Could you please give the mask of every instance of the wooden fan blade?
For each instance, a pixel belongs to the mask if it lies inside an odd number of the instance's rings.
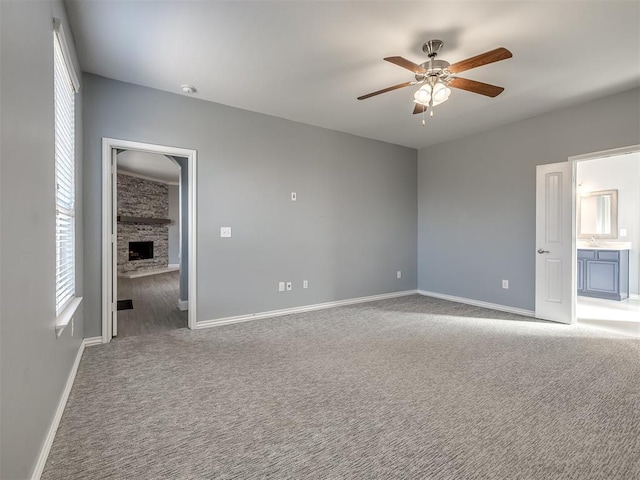
[[[402,57],[398,56],[393,56],[395,57],[390,57],[384,58],[384,60],[404,68],[409,70],[416,74],[425,74],[427,69],[406,59]]]
[[[447,82],[448,86],[491,97],[495,97],[504,91],[504,88],[497,86],[463,78],[454,78]]]
[[[414,82],[406,82],[396,85],[377,91],[358,97],[357,98],[358,100],[362,100],[384,93],[408,86],[414,85],[418,82],[412,81]]]
[[[419,103],[416,103],[414,109],[413,114],[419,114],[425,112],[428,107]]]
[[[448,69],[451,73],[457,73],[499,61],[507,59],[512,57],[512,53],[504,47],[500,47],[491,51],[457,62],[449,66]]]

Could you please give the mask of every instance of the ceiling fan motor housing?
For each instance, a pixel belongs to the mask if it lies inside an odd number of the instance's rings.
[[[430,57],[435,57],[439,52],[443,45],[443,41],[435,39],[434,40],[430,40],[424,43],[422,49],[425,54]]]
[[[415,74],[416,81],[423,81],[427,77],[431,76],[442,77],[450,74],[445,70],[450,66],[450,63],[446,61],[442,60],[437,60],[433,59],[423,63],[420,65],[426,70],[425,74]]]

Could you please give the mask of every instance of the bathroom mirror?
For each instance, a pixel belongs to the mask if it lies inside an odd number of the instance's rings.
[[[613,239],[618,238],[617,230],[618,208],[618,190],[607,190],[605,191],[597,191],[584,194],[579,198],[577,216],[578,223],[577,227],[579,239],[596,237],[600,239]]]

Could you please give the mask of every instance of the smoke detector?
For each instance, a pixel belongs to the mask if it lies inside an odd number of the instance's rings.
[[[197,92],[196,88],[191,85],[183,84],[185,85],[181,85],[181,89],[183,93],[188,94],[193,94]]]

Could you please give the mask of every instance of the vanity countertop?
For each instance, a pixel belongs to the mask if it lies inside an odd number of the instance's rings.
[[[592,250],[631,250],[631,242],[600,241],[596,242],[596,245],[592,245],[590,241],[581,241],[577,242],[577,249]]]

